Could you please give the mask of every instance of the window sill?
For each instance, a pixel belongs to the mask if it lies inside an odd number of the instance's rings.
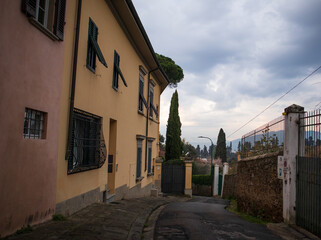
[[[155,173],[151,172],[147,174],[147,177],[151,177],[155,175],[153,174]]]
[[[29,18],[29,22],[41,31],[51,39],[54,41],[60,41],[60,39],[49,30],[39,23],[35,18],[31,17]]]
[[[136,178],[136,183],[140,182],[145,178],[143,177],[140,177]]]

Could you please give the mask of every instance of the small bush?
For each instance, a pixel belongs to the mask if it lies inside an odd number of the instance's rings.
[[[66,217],[60,214],[55,214],[52,216],[52,220],[55,221],[65,221],[66,219]]]
[[[31,232],[34,230],[32,228],[29,224],[27,227],[23,227],[19,230],[16,231],[17,236],[18,235]]]
[[[184,165],[185,164],[184,161],[183,161],[179,159],[173,159],[171,160],[170,160],[163,162],[163,165]]]
[[[200,185],[206,185],[210,186],[211,185],[212,179],[211,175],[193,175],[192,178],[192,183]]]

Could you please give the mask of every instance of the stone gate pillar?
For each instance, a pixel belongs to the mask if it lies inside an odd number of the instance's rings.
[[[214,196],[218,195],[218,191],[219,177],[219,165],[217,164],[215,164],[214,171],[213,186],[213,196]]]
[[[225,175],[228,174],[229,166],[229,165],[226,161],[223,165],[223,176],[222,187],[221,196],[223,196],[224,184]]]
[[[296,210],[295,212],[296,204],[296,171],[297,173],[296,164],[296,159],[298,155],[299,139],[299,128],[300,114],[304,114],[304,108],[300,106],[294,104],[286,108],[284,113],[285,117],[284,128],[284,163],[283,194],[283,215],[284,221],[288,224],[295,224],[296,220]]]
[[[185,162],[185,185],[184,194],[189,196],[192,197],[192,159],[188,159],[186,158],[184,162]]]
[[[160,192],[161,190],[161,179],[162,169],[162,165],[163,161],[162,158],[158,157],[155,160],[154,178],[154,185]]]

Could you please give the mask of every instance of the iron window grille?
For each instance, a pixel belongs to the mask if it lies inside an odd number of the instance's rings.
[[[42,31],[50,37],[54,36],[55,40],[63,40],[65,20],[65,14],[66,0],[22,0],[22,10],[30,19],[33,24]]]
[[[78,109],[75,109],[73,115],[73,125],[71,142],[69,147],[68,166],[68,174],[100,168],[105,162],[107,153],[102,131],[102,118],[98,116],[94,115]]]
[[[27,108],[25,108],[24,124],[24,128],[23,133],[24,138],[35,139],[41,139],[45,137],[44,131],[45,125],[44,123],[46,114],[43,112]]]
[[[88,37],[87,56],[86,65],[88,69],[95,73],[96,67],[96,56],[97,56],[99,61],[106,67],[107,67],[107,64],[105,60],[98,44],[98,28],[92,20],[93,19],[89,18]]]
[[[127,86],[127,84],[120,68],[120,58],[119,54],[118,54],[115,49],[114,54],[114,61],[113,78],[112,86],[117,92],[119,85],[119,80],[118,82],[119,76],[120,76],[126,88]]]
[[[140,70],[139,77],[139,97],[138,110],[139,112],[143,112],[143,106],[145,105],[146,109],[148,105],[147,102],[144,97],[144,73],[141,71]]]

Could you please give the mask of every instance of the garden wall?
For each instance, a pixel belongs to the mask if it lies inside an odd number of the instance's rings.
[[[282,180],[278,179],[277,172],[277,156],[283,154],[279,152],[277,153],[272,153],[254,157],[244,159],[238,162],[237,170],[237,174],[233,175],[225,175],[223,197],[236,197],[237,199],[238,209],[243,212],[246,212],[254,216],[258,216],[269,221],[278,222],[282,222],[283,220]]]

